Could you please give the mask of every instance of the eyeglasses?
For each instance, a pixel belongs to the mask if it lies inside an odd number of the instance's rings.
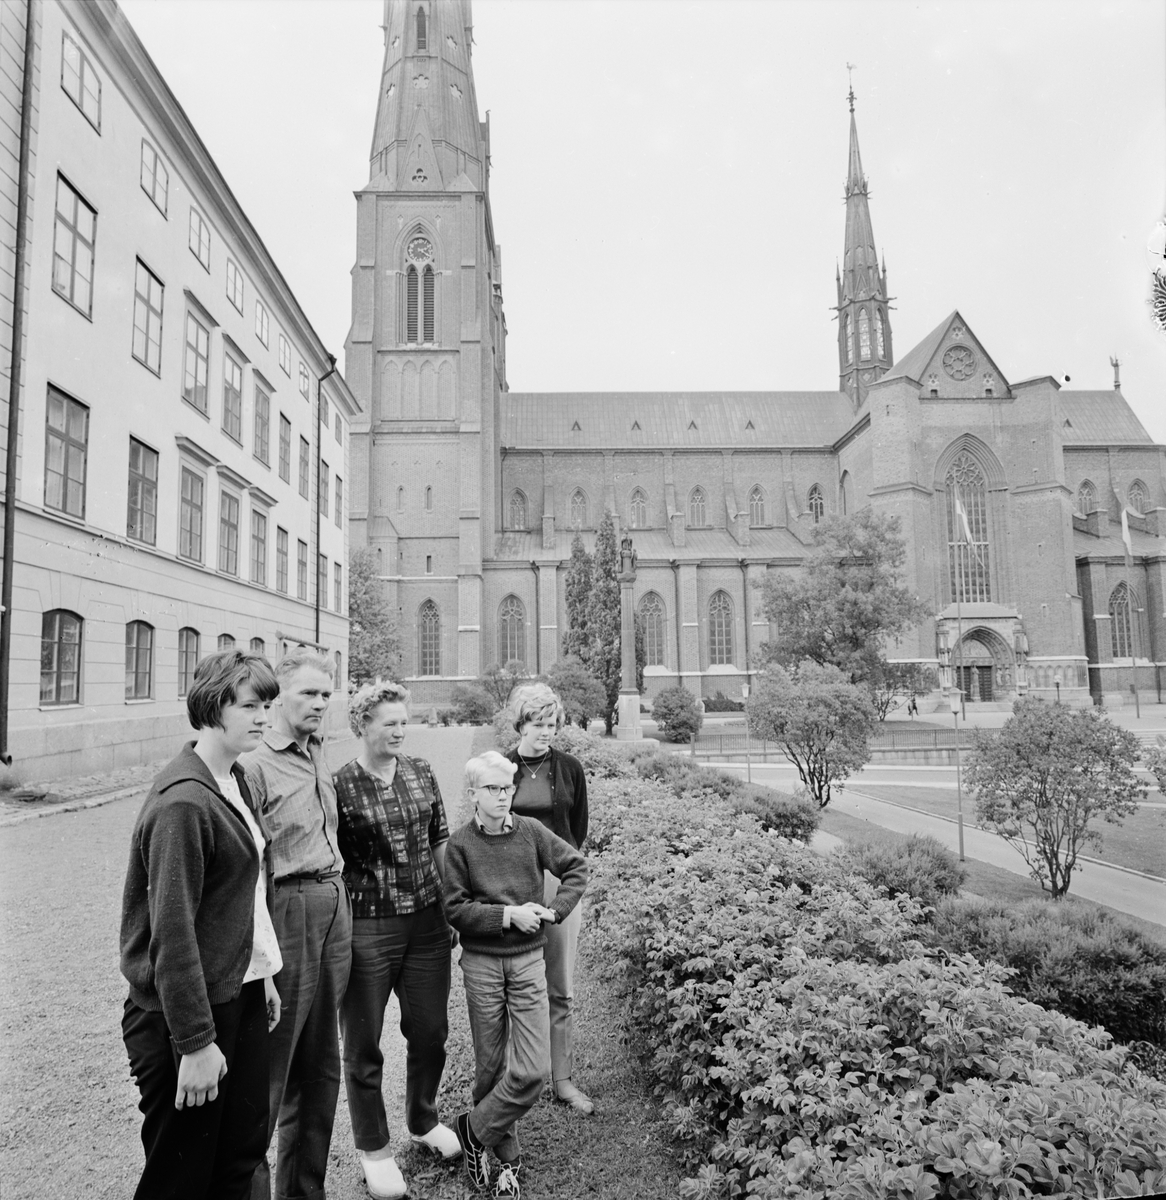
[[[513,795],[516,789],[513,785],[485,784],[487,785],[479,785],[476,790],[483,790],[488,792],[492,797],[497,798],[505,796]]]

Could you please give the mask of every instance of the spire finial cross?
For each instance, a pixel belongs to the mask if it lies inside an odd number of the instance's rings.
[[[1111,356],[1109,361],[1114,373],[1114,390],[1120,390],[1120,372],[1121,360],[1116,356]]]
[[[845,64],[848,72],[849,91],[848,92],[849,110],[852,115],[854,113],[855,97],[853,90],[852,72],[856,68],[856,64],[849,63]]]

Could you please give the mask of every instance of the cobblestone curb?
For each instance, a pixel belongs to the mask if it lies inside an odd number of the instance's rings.
[[[75,812],[99,807],[112,802],[144,795],[149,791],[151,783],[144,783],[78,799],[67,800],[24,812],[11,813],[0,816],[0,828],[19,824],[39,818],[64,813]]]

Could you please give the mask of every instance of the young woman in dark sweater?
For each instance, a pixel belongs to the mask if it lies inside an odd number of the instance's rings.
[[[510,700],[511,717],[521,740],[507,756],[517,767],[512,812],[535,819],[577,850],[582,850],[588,827],[587,786],[583,766],[570,754],[553,748],[551,741],[565,723],[565,712],[558,696],[547,684],[537,683],[517,687]],[[577,1087],[573,1078],[573,977],[581,917],[578,904],[562,923],[548,927],[545,951],[546,979],[550,1013],[551,1062],[555,1097],[587,1116],[593,1112],[592,1100]],[[545,876],[544,905],[552,906],[560,883],[549,870]]]
[[[283,964],[267,905],[270,894],[268,839],[235,759],[260,743],[279,684],[265,658],[232,651],[209,656],[198,664],[187,701],[189,719],[199,735],[158,776],[134,826],[123,899],[120,945],[121,969],[129,984],[122,1025],[131,1070],[141,1095],[145,1165],[135,1199],[242,1200],[249,1196],[254,1169],[265,1151],[268,1115],[268,1032],[279,1020],[279,999],[271,979]]]

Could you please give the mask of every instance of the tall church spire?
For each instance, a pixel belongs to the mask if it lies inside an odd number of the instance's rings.
[[[867,386],[890,369],[893,359],[885,265],[880,272],[869,208],[867,180],[863,172],[854,112],[855,97],[852,86],[848,94],[850,114],[850,139],[847,177],[844,198],[846,207],[845,242],[842,266],[836,277],[838,299],[840,387],[850,395],[857,409],[864,402]]]

